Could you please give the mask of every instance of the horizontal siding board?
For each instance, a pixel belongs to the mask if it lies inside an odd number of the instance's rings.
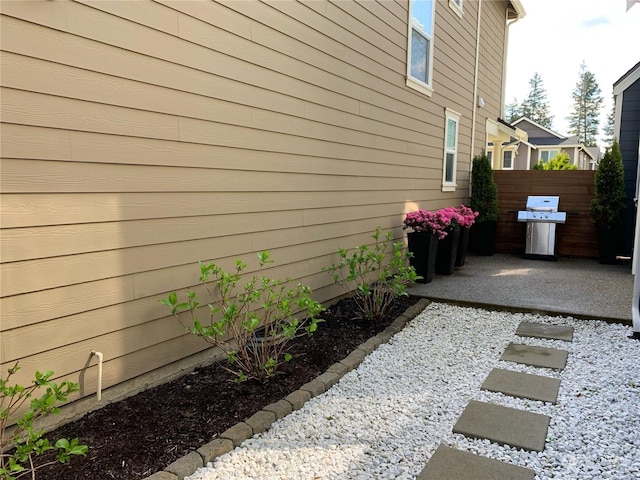
[[[11,124],[4,124],[2,131],[3,153],[4,158],[40,159],[117,164],[176,166],[271,172],[359,175],[364,171],[371,176],[415,176],[418,172],[412,167],[423,167],[426,161],[423,157],[412,154],[381,152],[364,148],[341,148],[328,143],[321,153],[312,147],[321,145],[314,141],[308,144],[308,154],[243,148],[239,146],[212,145],[113,135],[102,135],[98,133],[72,131]],[[22,143],[32,136],[39,137],[42,131],[42,139],[26,146]],[[407,150],[425,148],[418,144],[408,144]],[[339,155],[334,157],[322,156],[328,153]],[[237,135],[249,130],[241,129]],[[233,132],[233,127],[225,131]]]
[[[211,192],[111,193],[18,194],[5,194],[0,205],[0,214],[2,218],[2,226],[6,229],[10,228],[51,225],[64,212],[64,224],[68,225],[80,223],[124,221],[184,216],[222,215],[283,210],[289,209],[293,206],[306,209],[325,208],[344,206],[369,205],[371,200],[370,192],[306,192],[276,192],[265,195],[260,192]],[[421,198],[425,192],[406,189],[402,190],[376,192],[376,201],[380,203],[403,203],[408,198],[412,199]]]
[[[6,88],[2,88],[0,91],[3,122],[10,123],[77,130],[94,131],[104,133],[179,140],[179,120],[174,116],[90,102]]]
[[[251,125],[251,108],[234,103],[219,100],[209,97],[133,81],[113,76],[88,71],[5,52],[0,57],[3,67],[3,85],[18,90],[42,93],[58,97],[73,98],[103,104],[107,104],[140,110],[178,116],[183,116],[218,122],[247,126]]]
[[[275,212],[267,212],[209,216],[193,216],[122,222],[113,222],[26,228],[5,230],[0,240],[0,248],[3,253],[3,262],[7,262],[128,248],[198,239],[206,239],[250,233],[256,231],[284,228],[290,228],[303,225],[303,213],[299,210],[283,210]]]
[[[323,88],[314,86],[277,72],[243,64],[221,55],[195,66],[188,66],[153,57],[139,55],[134,52],[73,35],[28,24],[16,19],[2,17],[3,50],[37,58],[43,58],[59,63],[85,69],[119,76],[151,84],[156,84],[183,91],[186,84],[194,93],[214,95],[218,98],[281,111],[302,111],[300,100],[293,98],[297,95],[304,100],[317,102],[347,111],[358,112],[358,101]],[[25,30],[29,32],[29,42],[20,41]],[[211,66],[226,64],[223,71]],[[274,85],[286,95],[273,90]],[[253,84],[247,84],[249,78]]]
[[[106,251],[17,262],[0,265],[1,297],[25,293],[126,275],[139,272],[196,262],[213,254],[224,257],[239,252],[250,252],[251,235],[237,235],[232,237],[221,237],[213,239],[195,240],[177,243],[138,247],[115,251]]]
[[[2,190],[8,193],[49,191],[53,193],[70,192],[111,192],[115,190],[122,192],[151,192],[162,191],[166,192],[227,191],[255,191],[270,192],[307,190],[322,191],[353,191],[400,190],[411,181],[411,177],[384,178],[380,177],[289,174],[273,172],[248,172],[196,168],[177,169],[169,167],[126,165],[116,168],[112,165],[28,160],[4,159],[3,164]],[[146,183],[140,183],[140,178],[144,178]]]
[[[101,351],[105,357],[103,368],[103,389],[130,379],[171,362],[206,349],[209,345],[201,339],[185,333],[178,337],[171,337],[161,343],[152,343],[150,338],[164,338],[166,330],[172,328],[179,332],[182,327],[167,318],[165,327],[157,328],[162,322],[157,322],[156,328],[149,329],[156,333],[140,335],[140,348],[125,356],[116,355],[117,352],[122,351],[127,339],[125,331],[99,338],[94,338],[76,344],[71,348],[66,348],[59,351],[49,351],[22,358],[20,362],[21,367],[14,380],[22,384],[28,384],[33,377],[33,371],[42,370],[43,365],[57,374],[56,378],[60,377],[81,383],[82,395],[96,394],[95,377],[85,380],[90,365],[95,365],[95,361],[90,354],[91,350]],[[140,352],[154,352],[158,357],[153,359],[142,356],[147,361],[139,364],[134,360],[141,357]],[[111,368],[119,364],[119,368]],[[60,372],[68,372],[62,376]],[[138,330],[146,328],[139,326]],[[3,370],[7,370],[3,364]],[[142,346],[149,343],[147,347]]]
[[[57,318],[80,314],[84,319],[86,315],[96,315],[96,325],[104,320],[104,308],[123,303],[134,299],[134,277],[130,275],[67,286],[26,294],[9,296],[2,299],[1,311],[2,319],[1,330],[9,330]],[[118,318],[125,318],[124,312],[120,312]]]

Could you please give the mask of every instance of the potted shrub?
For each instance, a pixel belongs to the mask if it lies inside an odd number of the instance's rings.
[[[436,213],[439,222],[442,226],[446,233],[445,237],[439,240],[436,258],[435,273],[442,275],[449,275],[453,273],[457,256],[458,245],[460,236],[460,225],[462,219],[458,210],[456,207],[448,207],[438,210]]]
[[[422,278],[421,283],[431,283],[435,270],[435,266],[438,244],[438,240],[446,237],[447,233],[435,212],[420,209],[416,211],[408,213],[403,221],[403,229],[411,228],[414,231],[407,234],[408,244],[408,249],[411,254],[410,263],[414,268],[416,272]]]
[[[459,218],[458,221],[460,228],[460,234],[455,264],[456,268],[465,265],[466,255],[468,248],[471,228],[475,222],[476,217],[478,216],[478,212],[473,211],[472,209],[462,204],[458,209]]]
[[[474,157],[472,164],[471,191],[469,206],[473,211],[478,212],[473,229],[472,228],[476,253],[479,255],[489,256],[494,254],[494,248],[497,222],[499,217],[497,186],[493,178],[493,171],[489,159],[483,151],[482,155]]]
[[[606,149],[605,153],[599,164],[594,177],[595,185],[595,194],[591,204],[591,214],[598,233],[599,255],[599,262],[605,264],[615,264],[617,251],[622,235],[622,231],[626,210],[626,196],[624,188],[624,171],[621,154],[617,140],[613,141],[612,147]]]

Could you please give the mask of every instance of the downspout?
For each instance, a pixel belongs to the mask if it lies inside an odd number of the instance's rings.
[[[479,60],[480,37],[481,29],[481,20],[482,0],[478,0],[477,24],[475,56],[474,77],[473,95],[472,104],[472,121],[471,140],[470,163],[470,169],[472,164],[474,156],[475,148],[476,124],[477,110],[478,106],[477,97],[478,82]],[[471,195],[471,182],[469,182],[469,192]],[[486,134],[485,136],[485,147],[486,145]]]
[[[472,104],[472,116],[471,141],[469,171],[469,186],[468,184],[469,197],[471,197],[472,192],[471,171],[473,163],[475,148],[476,124],[477,110],[478,106],[477,97],[478,80],[479,60],[480,37],[481,29],[481,18],[482,0],[478,0],[477,26],[476,37],[475,62],[474,71],[474,80]],[[487,136],[485,132],[485,145],[486,147]]]

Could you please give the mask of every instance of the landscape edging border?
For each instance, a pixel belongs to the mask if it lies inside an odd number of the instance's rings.
[[[229,452],[254,435],[266,431],[277,420],[296,410],[300,409],[308,400],[325,392],[341,379],[345,374],[359,366],[367,355],[374,351],[380,345],[389,341],[391,337],[404,328],[407,323],[414,318],[432,302],[426,298],[422,298],[400,315],[382,332],[372,337],[357,347],[342,360],[334,364],[315,379],[303,385],[280,401],[267,405],[243,422],[240,422],[221,433],[219,437],[173,462],[162,470],[142,480],[182,480],[217,457]]]

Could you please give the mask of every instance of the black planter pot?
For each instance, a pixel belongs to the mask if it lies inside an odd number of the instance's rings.
[[[599,263],[604,264],[617,264],[616,257],[621,237],[622,239],[622,228],[620,227],[609,228],[597,225],[599,257]]]
[[[492,256],[495,251],[495,242],[497,222],[495,221],[484,221],[486,222],[475,223],[472,227],[476,254],[482,256]]]
[[[407,234],[408,242],[408,249],[412,254],[410,261],[411,266],[413,266],[417,274],[422,277],[419,283],[430,283],[434,276],[438,244],[438,239],[436,235],[424,232],[411,232]]]
[[[455,265],[456,267],[460,267],[465,264],[466,256],[468,250],[470,235],[470,228],[461,228],[460,233],[457,251]]]
[[[460,234],[460,228],[456,228],[448,232],[448,234],[444,239],[440,240],[439,239],[436,260],[435,273],[442,275],[449,275],[453,273],[455,265]]]

